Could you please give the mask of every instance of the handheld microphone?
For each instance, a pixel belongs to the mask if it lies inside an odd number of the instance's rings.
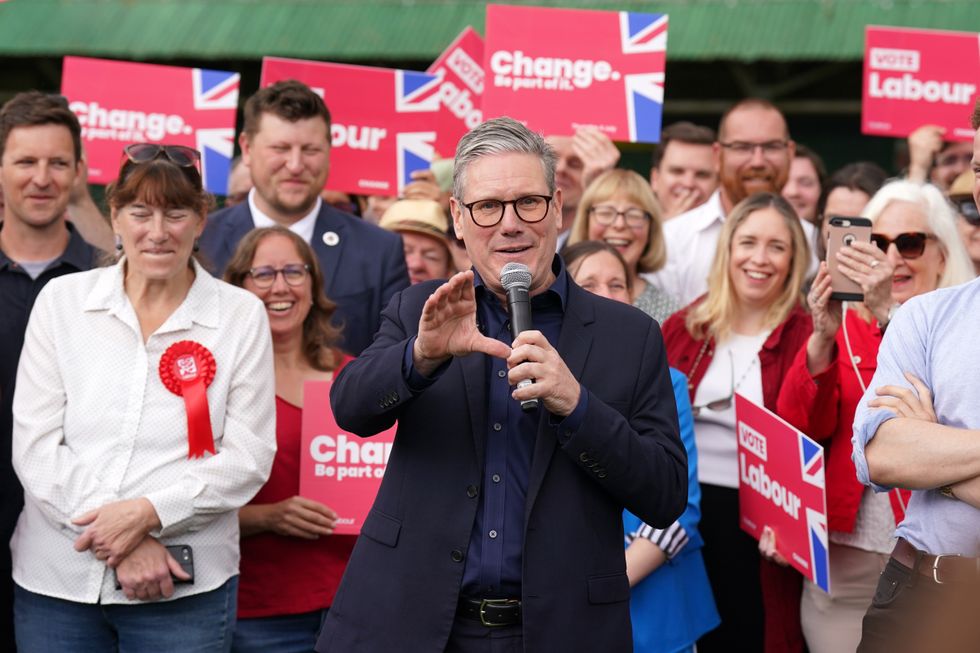
[[[506,292],[512,337],[516,339],[521,332],[533,329],[529,296],[529,292],[532,276],[528,267],[520,263],[512,262],[505,264],[500,273],[500,283]],[[521,408],[525,411],[530,411],[538,408],[538,399],[530,399],[521,401]],[[534,380],[526,379],[519,383],[517,387],[522,388],[532,384]]]

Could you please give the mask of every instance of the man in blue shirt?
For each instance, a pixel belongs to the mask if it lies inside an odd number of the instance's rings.
[[[980,316],[980,279],[960,286],[938,290],[908,300],[890,323],[879,353],[877,370],[854,418],[853,456],[859,480],[881,492],[896,486],[913,489],[905,518],[896,530],[898,542],[882,575],[871,606],[864,619],[860,653],[918,651],[968,652],[980,649],[980,620],[976,619],[980,595],[980,397],[976,377],[980,348],[975,329]],[[974,197],[980,206],[980,130],[974,139],[972,165],[976,174]],[[980,99],[973,112],[972,128],[980,129]]]
[[[35,92],[17,94],[0,109],[0,181],[5,203],[0,234],[0,295],[3,299],[0,314],[0,543],[0,650],[15,651],[12,606],[13,588],[9,542],[23,504],[22,489],[11,465],[12,403],[17,368],[28,319],[37,295],[48,281],[60,275],[88,269],[95,265],[97,253],[65,219],[71,189],[79,172],[81,153],[80,124],[63,99]]]
[[[398,422],[398,431],[380,491],[366,521],[318,644],[318,651],[482,651],[499,650],[563,651],[630,650],[629,589],[622,546],[621,510],[625,506],[654,526],[667,526],[683,511],[686,501],[686,464],[662,339],[657,323],[631,307],[591,295],[572,282],[554,251],[562,219],[562,190],[555,188],[555,154],[542,138],[509,118],[482,123],[460,141],[455,161],[452,209],[455,233],[464,241],[474,267],[444,282],[423,282],[397,295],[385,311],[376,341],[339,375],[330,399],[340,426],[366,438]],[[534,329],[512,339],[500,271],[510,261],[528,266]],[[539,408],[523,412],[520,401],[535,398]],[[515,389],[522,380],[535,383]]]

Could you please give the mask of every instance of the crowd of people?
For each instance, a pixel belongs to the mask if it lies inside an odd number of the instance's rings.
[[[300,82],[284,80],[250,96],[223,208],[203,189],[198,151],[181,145],[137,143],[122,149],[118,177],[106,190],[107,217],[87,194],[80,125],[61,97],[23,92],[0,108],[0,285],[5,308],[0,314],[0,540],[0,648],[25,651],[594,651],[971,651],[980,646],[980,627],[970,614],[980,591],[980,455],[971,367],[980,351],[967,317],[980,307],[980,131],[972,143],[943,141],[942,129],[927,124],[909,136],[910,166],[892,177],[876,164],[857,160],[829,173],[816,149],[795,143],[780,108],[756,97],[734,103],[714,128],[684,121],[665,126],[648,175],[618,167],[619,149],[598,129],[544,137],[507,118],[490,119],[463,136],[454,158],[417,173],[400,197],[362,197],[328,190],[331,115],[320,96]],[[830,593],[787,565],[771,527],[758,542],[740,528],[735,394],[770,410],[825,446]],[[364,438],[399,424],[387,470],[359,537],[335,534],[336,508],[299,494],[302,420],[307,381],[332,381],[330,405],[340,427]],[[516,297],[500,272],[509,263],[523,264],[533,329],[517,333]],[[871,239],[828,248],[832,216],[868,219]],[[835,299],[835,276],[860,286],[860,302]],[[980,129],[980,100],[971,127]]]

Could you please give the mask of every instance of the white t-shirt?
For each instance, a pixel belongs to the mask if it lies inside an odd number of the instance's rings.
[[[750,336],[733,333],[724,341],[716,345],[714,355],[696,392],[694,406],[702,406],[699,415],[695,417],[695,435],[698,454],[699,482],[723,487],[738,488],[737,447],[734,394],[741,394],[759,405],[763,403],[761,368],[758,353],[770,333],[766,331],[758,335]],[[704,405],[730,396],[733,396],[729,406],[722,410],[712,410]]]

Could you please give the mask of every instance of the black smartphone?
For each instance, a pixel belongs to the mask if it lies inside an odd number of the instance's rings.
[[[839,270],[836,254],[842,247],[851,245],[855,242],[870,242],[872,225],[870,220],[866,218],[853,216],[835,216],[830,217],[829,224],[829,240],[827,250],[827,263],[831,278],[832,292],[831,298],[835,300],[854,301],[863,301],[863,291],[860,285],[848,277]]]
[[[165,547],[170,554],[180,565],[184,572],[190,576],[188,580],[179,579],[171,574],[171,578],[175,584],[194,584],[194,564],[192,547],[188,545],[170,545]],[[117,590],[122,588],[117,577],[115,587]]]

